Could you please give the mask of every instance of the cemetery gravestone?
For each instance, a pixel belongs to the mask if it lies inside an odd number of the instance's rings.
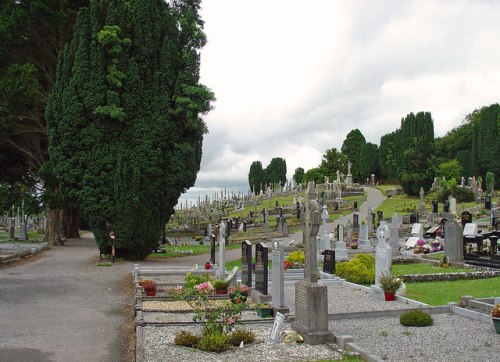
[[[242,284],[247,285],[245,286],[252,287],[252,245],[250,241],[246,240],[242,242]]]
[[[222,220],[221,220],[220,224],[220,228],[219,249],[219,261],[217,273],[219,278],[222,278],[224,273],[225,273],[225,238],[226,222]]]
[[[463,261],[463,244],[462,227],[454,220],[449,220],[445,225],[444,252],[445,256],[449,262],[458,262]]]
[[[369,249],[371,248],[370,241],[368,235],[368,225],[364,224],[362,224],[361,226],[360,224],[359,239],[359,249]]]
[[[214,265],[216,261],[215,262],[216,256],[215,257],[216,252],[215,241],[215,237],[216,236],[212,235],[210,237],[210,260],[212,265]]]
[[[346,247],[346,243],[344,240],[344,226],[343,224],[339,224],[337,230],[338,228],[338,240],[336,244],[335,252],[336,258],[337,261],[346,260],[348,259],[347,249]]]
[[[335,252],[336,251],[328,249],[324,251],[324,253],[323,272],[326,273],[331,274],[335,274]]]
[[[320,223],[320,212],[317,200],[317,194],[312,182],[309,182],[306,194],[304,218],[304,225],[305,265],[305,278],[295,284],[295,320],[293,324],[294,329],[303,336],[306,343],[311,344],[319,344],[333,340],[334,337],[328,329],[328,309],[327,286],[317,283],[318,277],[317,255],[316,244],[316,235],[318,234]]]
[[[320,248],[322,250],[329,249],[330,247],[330,239],[328,235],[327,225],[327,221],[329,217],[326,204],[325,206],[324,204],[323,209],[322,215],[321,217],[323,222],[322,229],[323,227],[323,232],[321,237]]]
[[[413,248],[420,239],[423,239],[423,225],[419,223],[414,223],[416,224],[413,224],[410,236],[404,245],[408,248]]]
[[[484,204],[484,208],[487,210],[491,210],[492,207],[491,196],[487,195],[485,198]]]
[[[353,229],[355,230],[359,229],[359,215],[355,213],[353,215]]]
[[[461,214],[461,219],[462,227],[465,227],[466,224],[471,223],[472,223],[472,214],[470,213],[471,212],[465,211]]]
[[[438,202],[435,200],[433,200],[432,203],[432,213],[437,214],[438,212]]]
[[[280,241],[274,241],[272,251],[272,305],[277,308],[282,308],[285,306],[284,303],[284,244]]]
[[[453,197],[451,197],[450,200],[450,211],[452,214],[456,214],[457,213],[456,204],[456,199]]]
[[[393,225],[389,225],[390,236],[389,243],[389,244],[393,252],[392,254],[394,255],[395,254],[399,251],[399,234],[398,229],[397,227]]]
[[[256,255],[255,278],[255,289],[264,295],[268,295],[268,246],[264,243],[259,243],[256,247]]]
[[[379,279],[382,274],[390,275],[390,271],[392,262],[392,252],[391,248],[387,242],[390,235],[389,229],[387,225],[382,225],[377,229],[377,233],[378,243],[376,248],[375,263],[375,281],[374,292],[378,295],[382,290],[380,286]]]

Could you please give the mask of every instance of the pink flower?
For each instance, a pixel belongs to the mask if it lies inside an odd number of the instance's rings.
[[[183,291],[183,286],[181,285],[177,285],[175,288],[175,292],[178,293],[182,293]]]
[[[213,289],[213,287],[211,283],[209,282],[205,282],[196,286],[197,291],[200,293],[210,293]]]

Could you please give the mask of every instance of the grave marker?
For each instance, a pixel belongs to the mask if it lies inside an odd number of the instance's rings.
[[[252,285],[252,245],[250,241],[246,240],[242,242],[242,284],[251,287]]]
[[[256,245],[256,251],[255,284],[255,289],[264,295],[268,295],[268,246],[262,242]]]
[[[277,240],[273,242],[272,253],[272,304],[274,307],[281,308],[285,306],[284,303],[284,244],[280,241]]]
[[[324,251],[324,253],[323,272],[330,274],[335,274],[335,251],[333,250],[328,249]]]
[[[370,244],[370,241],[368,235],[368,225],[364,224],[362,224],[361,226],[360,224],[359,239],[359,244],[358,248],[361,249],[368,249],[372,248]]]
[[[383,224],[377,229],[377,233],[378,243],[376,248],[375,263],[375,293],[377,294],[382,291],[379,280],[382,274],[390,275],[390,271],[392,262],[392,252],[391,248],[387,242],[390,235],[390,231],[387,225]]]
[[[464,258],[463,253],[463,241],[462,228],[454,219],[447,221],[444,227],[445,231],[444,244],[444,252],[445,256],[449,262],[456,262],[463,261]],[[470,223],[466,225],[471,225]]]

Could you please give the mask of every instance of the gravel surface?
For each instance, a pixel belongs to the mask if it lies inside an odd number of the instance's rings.
[[[329,322],[329,329],[336,335],[349,335],[354,337],[354,342],[373,357],[383,360],[394,361],[500,361],[500,339],[492,325],[452,314],[433,314],[434,325],[430,327],[406,327],[401,325],[398,317],[390,317],[338,320]],[[340,358],[341,354],[337,345],[333,344],[314,346],[302,344],[272,344],[266,341],[272,327],[272,323],[244,324],[238,328],[251,328],[258,337],[257,343],[240,348],[236,348],[221,354],[210,353],[174,345],[175,334],[182,330],[189,330],[198,334],[200,326],[147,326],[143,327],[145,361],[236,361],[241,358],[246,361],[311,361]],[[328,285],[328,299],[329,313],[340,313],[366,311],[373,311],[416,308],[400,301],[387,302],[374,298],[368,290],[346,284]],[[144,312],[144,321],[159,322],[188,322],[192,315],[184,313]],[[294,310],[294,288],[288,285],[285,289],[285,301],[292,314]],[[286,322],[285,329],[292,327]],[[250,311],[249,318],[256,312]]]

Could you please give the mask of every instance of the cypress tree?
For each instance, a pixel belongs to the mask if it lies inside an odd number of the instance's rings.
[[[252,190],[253,193],[257,195],[259,194],[261,190],[261,186],[263,182],[263,172],[262,165],[261,161],[255,161],[251,164],[248,177],[250,190]]]
[[[63,193],[78,203],[86,220],[94,233],[99,247],[110,245],[108,225],[112,225],[118,255],[129,258],[144,258],[154,249],[181,193],[194,184],[201,160],[203,136],[207,129],[200,116],[209,111],[213,94],[199,82],[199,50],[206,42],[199,16],[199,0],[174,1],[169,4],[161,0],[139,0],[131,2],[118,0],[99,0],[79,12],[72,41],[66,46],[58,61],[56,84],[48,103],[46,115],[48,123],[50,156]]]

